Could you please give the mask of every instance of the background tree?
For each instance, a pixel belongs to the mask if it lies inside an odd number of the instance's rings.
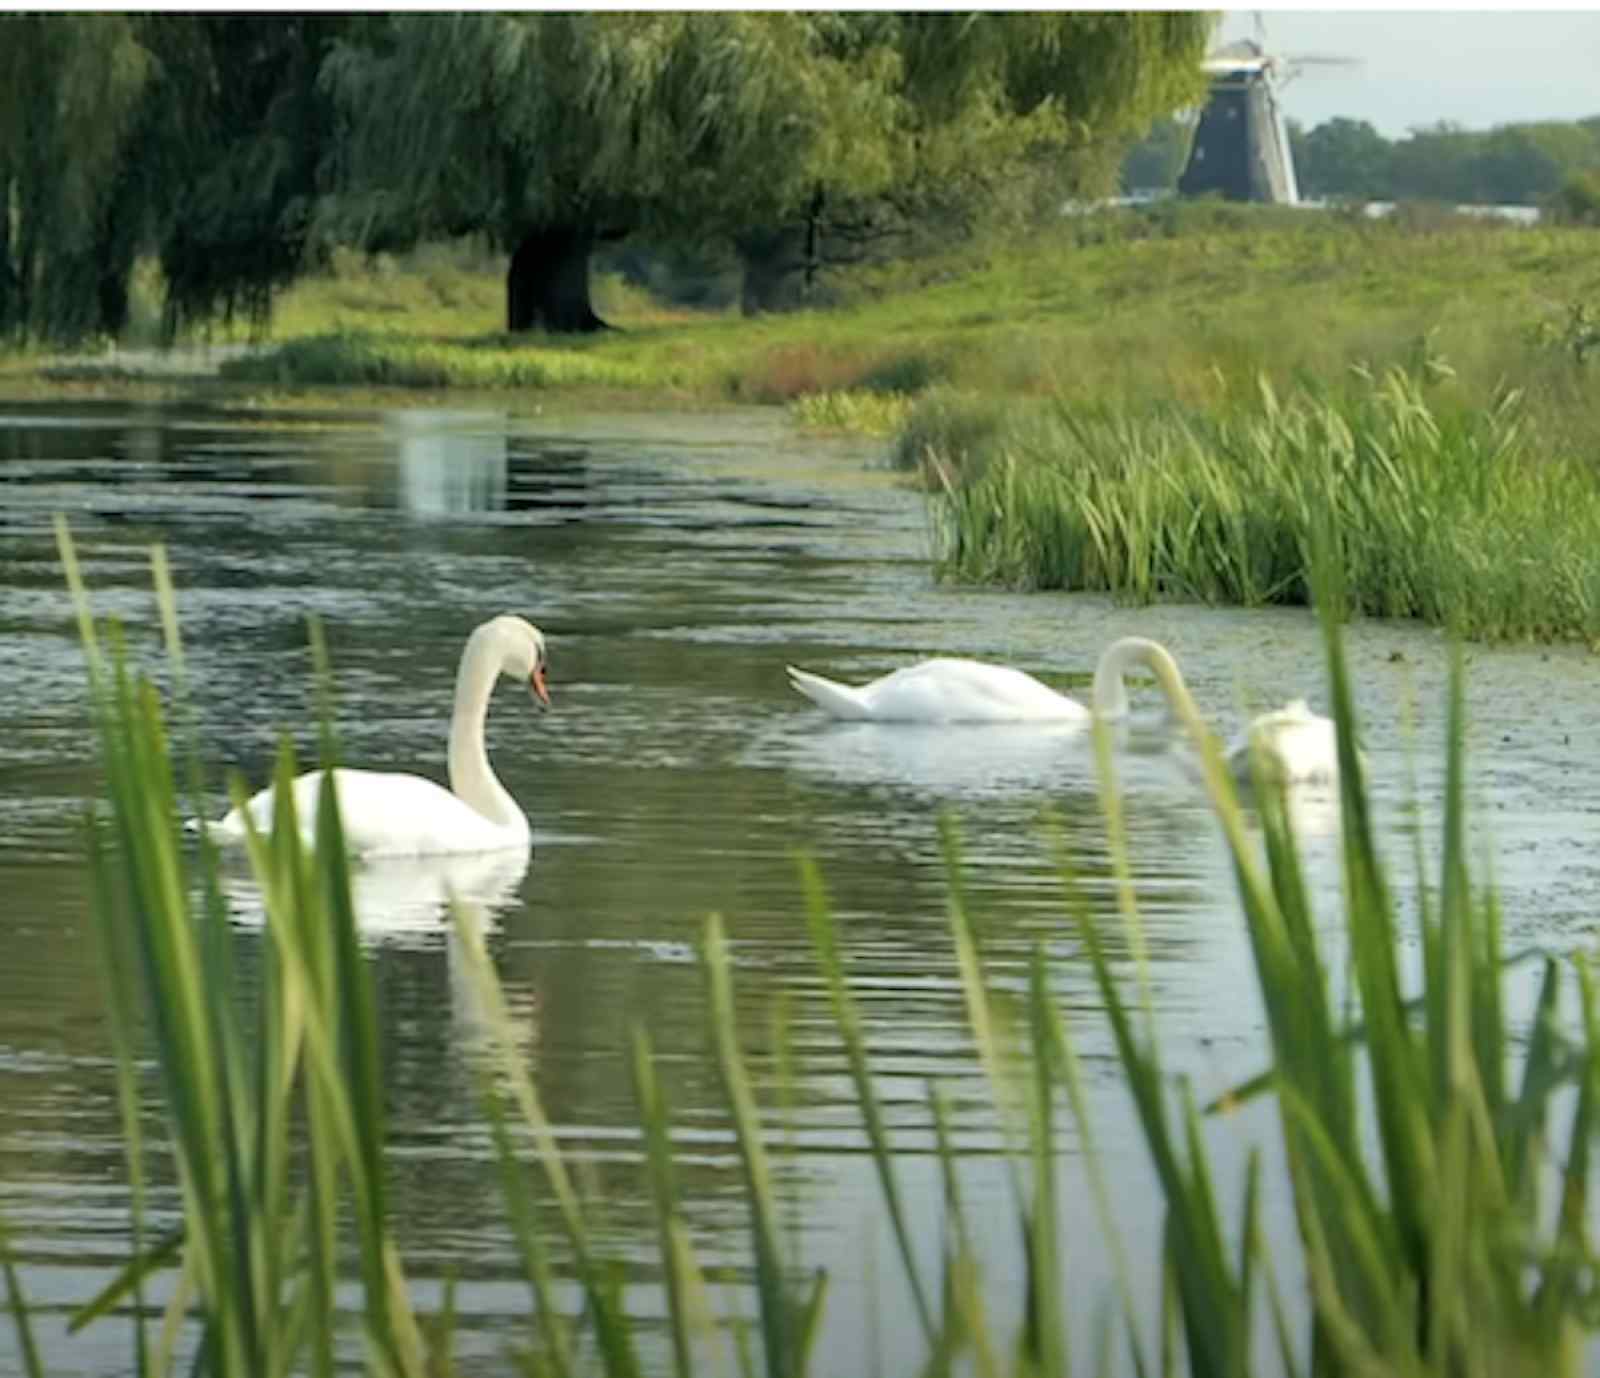
[[[315,80],[328,43],[359,20],[282,14],[240,16],[152,14],[0,17],[0,224],[0,330],[65,339],[98,332],[117,335],[128,322],[130,278],[138,255],[155,254],[165,277],[167,329],[241,309],[263,316],[272,290],[298,271],[317,190],[317,168],[327,152],[330,108]]]
[[[1570,179],[1600,167],[1600,120],[1506,124],[1484,131],[1470,131],[1448,123],[1413,130],[1404,138],[1389,142],[1368,122],[1337,117],[1307,131],[1290,124],[1291,146],[1302,191],[1309,196],[1380,200],[1431,200],[1459,203],[1538,205],[1552,197]]]
[[[128,175],[126,153],[131,130],[154,65],[132,15],[0,15],[0,333],[68,338],[98,330],[116,331],[125,319],[125,279],[132,262],[114,247],[118,228],[111,213],[119,183]]]
[[[594,245],[629,234],[734,242],[783,278],[798,244],[800,263],[816,262],[818,237],[847,223],[861,236],[910,222],[933,206],[979,208],[1049,151],[1102,175],[1098,140],[1199,93],[1198,59],[1211,21],[1201,15],[972,15],[691,13],[398,16],[336,50],[325,78],[345,115],[337,200],[327,207],[328,232],[393,247],[433,235],[488,230],[508,255],[507,328],[594,329],[601,325],[588,300],[587,264]]]
[[[1289,127],[1291,151],[1302,196],[1323,199],[1390,200],[1393,192],[1392,146],[1370,122],[1338,116],[1307,131],[1291,120]]]
[[[140,193],[130,201],[130,213],[143,219],[166,281],[164,328],[169,337],[181,324],[241,313],[264,320],[274,292],[301,271],[320,188],[319,170],[330,155],[335,116],[331,101],[318,85],[319,70],[334,41],[373,21],[364,18],[267,13],[152,16],[147,22],[148,40],[161,72],[147,92],[143,117],[129,150]]]
[[[1194,121],[1175,116],[1155,120],[1146,134],[1129,148],[1124,156],[1120,173],[1120,185],[1125,192],[1174,190],[1188,158],[1194,130]]]
[[[1205,14],[988,13],[968,16],[914,15],[834,16],[832,33],[850,38],[856,28],[868,31],[889,59],[861,71],[862,80],[887,80],[898,117],[875,126],[867,136],[881,144],[889,175],[873,185],[845,182],[827,158],[810,157],[798,202],[776,207],[777,217],[753,215],[738,241],[747,265],[746,309],[773,305],[771,287],[798,272],[807,288],[824,262],[852,261],[876,243],[901,248],[931,234],[961,234],[1058,213],[1064,199],[1110,193],[1127,139],[1159,115],[1199,99],[1205,85],[1199,66],[1213,21]],[[751,250],[758,236],[767,253],[787,244],[788,256],[775,262]],[[770,290],[751,292],[751,279]]]

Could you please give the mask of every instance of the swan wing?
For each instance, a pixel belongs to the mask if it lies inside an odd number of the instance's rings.
[[[941,658],[922,662],[881,678],[860,691],[873,719],[930,722],[991,722],[1089,720],[1086,708],[1020,670],[963,659]]]
[[[348,851],[359,856],[414,856],[494,850],[527,842],[526,820],[520,828],[494,824],[439,784],[416,775],[337,768],[334,772]],[[296,815],[307,844],[313,839],[323,770],[297,776],[292,785]],[[268,786],[243,805],[259,832],[271,830],[275,804],[274,789]],[[246,834],[243,814],[236,808],[211,828],[220,841],[242,841]]]

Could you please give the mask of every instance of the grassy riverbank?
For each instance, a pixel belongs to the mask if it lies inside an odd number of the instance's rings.
[[[1120,893],[1117,921],[1095,916],[1060,852],[1072,958],[1036,952],[1025,982],[989,980],[981,928],[965,908],[958,840],[946,829],[951,954],[1013,1188],[1007,1220],[963,1205],[969,1156],[949,1141],[949,1096],[975,1094],[969,1076],[928,1089],[943,1202],[933,1257],[916,1236],[852,973],[848,939],[812,866],[801,875],[820,981],[878,1181],[927,1374],[1247,1373],[1265,1371],[1347,1374],[1572,1375],[1583,1373],[1594,1322],[1588,1197],[1600,1076],[1600,1018],[1586,964],[1547,959],[1530,1028],[1512,1026],[1496,905],[1467,875],[1461,668],[1452,677],[1440,875],[1413,919],[1397,913],[1369,811],[1337,621],[1325,619],[1331,700],[1340,723],[1345,882],[1338,893],[1348,964],[1326,958],[1285,810],[1265,796],[1254,834],[1194,704],[1166,684],[1235,864],[1241,920],[1250,934],[1264,1016],[1264,1076],[1204,1111],[1169,1077],[1107,737],[1098,738],[1107,839]],[[353,910],[337,809],[324,797],[309,852],[288,810],[249,850],[267,919],[256,998],[244,999],[209,844],[185,845],[175,822],[202,787],[197,763],[175,770],[157,690],[125,668],[118,638],[93,622],[63,526],[62,552],[77,599],[105,765],[107,804],[91,833],[91,865],[131,1190],[130,1264],[76,1319],[128,1328],[132,1369],[150,1373],[332,1372],[340,1338],[357,1316],[370,1370],[408,1378],[454,1373],[454,1289],[427,1315],[411,1289],[387,1192],[383,1049]],[[784,1244],[775,1160],[793,1149],[760,1101],[733,1014],[734,965],[720,920],[709,920],[701,955],[711,1056],[728,1105],[751,1263],[751,1320],[721,1312],[678,1202],[672,1126],[646,1025],[636,1025],[630,1049],[640,1133],[631,1159],[655,1203],[660,1310],[635,1315],[638,1247],[595,1228],[601,1206],[547,1115],[509,1022],[480,929],[461,913],[456,938],[491,1042],[482,1065],[484,1120],[529,1289],[529,1347],[517,1371],[637,1376],[650,1343],[679,1378],[716,1369],[804,1378],[828,1307],[827,1277],[802,1273]],[[1119,1201],[1102,1167],[1075,1030],[1104,1018],[1167,1211],[1162,1251],[1136,1272],[1118,1229]],[[1250,1152],[1238,1219],[1223,1219],[1208,1160],[1233,1106],[1273,1095],[1296,1234],[1265,1236],[1261,1149]],[[154,1088],[182,1190],[182,1226],[154,1238],[144,1214],[152,1161],[142,1100]],[[1117,1321],[1086,1335],[1070,1324],[1073,1257],[1081,1246],[1112,1257]],[[1058,1194],[1068,1129],[1089,1170],[1100,1233],[1063,1235]],[[1027,1301],[1019,1327],[1001,1320],[979,1263],[998,1238],[1014,1238]],[[43,1373],[25,1290],[0,1230],[0,1266],[26,1373]],[[1091,972],[1100,1011],[1064,1010],[1053,965],[1071,959]],[[778,1104],[791,1105],[792,1048],[780,1001],[772,1027]],[[163,557],[154,564],[176,685],[183,684],[177,620]],[[156,1270],[177,1271],[164,1322],[147,1313]],[[205,1339],[191,1365],[181,1319],[189,1308]],[[1420,986],[1410,990],[1405,952],[1420,942]],[[1347,971],[1360,1008],[1338,996],[1336,971]],[[335,1286],[354,1271],[362,1292]]]
[[[668,308],[612,276],[596,282],[598,304],[621,328],[582,339],[499,335],[501,265],[461,249],[429,249],[401,262],[344,255],[285,294],[261,351],[221,362],[216,380],[118,380],[94,360],[64,368],[19,355],[0,364],[0,394],[40,396],[55,387],[103,397],[120,389],[265,411],[338,387],[342,406],[461,398],[509,408],[786,404],[797,425],[891,436],[898,455],[931,475],[945,519],[941,567],[949,577],[1027,587],[1105,589],[1135,599],[1304,602],[1306,522],[1320,509],[1340,514],[1354,611],[1453,623],[1471,637],[1600,640],[1600,236],[1586,229],[1520,227],[1415,209],[1378,222],[1353,213],[1171,203],[1067,218],[1046,234],[935,259],[854,271],[829,283],[832,308],[757,319]]]
[[[667,308],[611,276],[596,280],[597,305],[620,328],[588,339],[500,335],[504,265],[463,249],[433,248],[401,260],[340,255],[329,272],[304,278],[280,298],[262,355],[225,366],[226,378],[276,388],[358,384],[407,388],[524,390],[534,396],[596,388],[649,401],[786,403],[823,392],[908,397],[941,383],[995,398],[1060,396],[1078,402],[1207,404],[1265,374],[1281,387],[1296,376],[1335,377],[1354,360],[1393,363],[1430,331],[1469,389],[1486,391],[1499,379],[1541,366],[1583,335],[1570,310],[1600,293],[1600,238],[1581,230],[1513,228],[1444,214],[1372,221],[1344,213],[1176,204],[1067,218],[1050,232],[918,262],[852,270],[829,283],[830,309],[756,319]],[[155,306],[145,300],[136,312],[135,345],[153,339]],[[39,358],[9,357],[0,379],[37,374]],[[241,340],[248,332],[239,324],[212,332],[214,340]]]
[[[1430,331],[1468,389],[1486,392],[1504,376],[1522,380],[1577,343],[1569,311],[1600,293],[1600,238],[1583,231],[1505,227],[1443,217],[1434,223],[1375,222],[1327,213],[1179,206],[1164,212],[1111,212],[1064,223],[1058,231],[980,252],[856,273],[836,283],[834,309],[753,320],[665,312],[615,282],[601,283],[601,303],[622,328],[593,339],[512,341],[496,333],[500,279],[437,265],[411,275],[354,273],[299,285],[283,301],[277,327],[283,351],[228,368],[234,378],[282,384],[382,382],[429,386],[611,387],[716,402],[780,403],[828,392],[914,395],[941,383],[995,398],[1041,396],[1132,405],[1156,400],[1205,405],[1265,374],[1280,386],[1297,376],[1332,377],[1355,361],[1394,363]]]
[[[1281,396],[1263,380],[1256,395],[1214,407],[1084,408],[1062,403],[1001,411],[988,402],[952,397],[925,402],[901,434],[900,457],[920,464],[938,493],[941,569],[953,578],[1023,587],[1111,591],[1137,601],[1162,599],[1250,605],[1309,603],[1309,547],[1319,522],[1333,520],[1345,573],[1350,613],[1417,618],[1482,640],[1583,640],[1600,645],[1600,456],[1552,441],[1524,396],[1508,389],[1482,406],[1466,401],[1433,364],[1353,377],[1336,389],[1300,384]]]

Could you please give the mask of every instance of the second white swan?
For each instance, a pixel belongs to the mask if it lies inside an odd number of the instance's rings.
[[[487,757],[484,734],[488,703],[501,674],[526,682],[539,703],[548,707],[545,640],[540,630],[520,617],[504,614],[479,625],[469,637],[459,665],[448,745],[449,790],[419,775],[338,768],[333,772],[348,851],[357,856],[418,856],[490,851],[528,845],[531,835],[527,817],[493,772]],[[245,813],[262,833],[273,827],[274,791],[270,786],[207,827],[210,835],[222,843],[239,843],[246,839]],[[313,836],[323,770],[298,775],[292,785],[297,821],[308,844]]]
[[[860,687],[847,686],[792,666],[786,667],[792,686],[833,717],[861,721],[934,723],[1051,722],[1074,721],[1087,725],[1093,716],[1120,717],[1129,711],[1123,673],[1141,663],[1160,674],[1165,670],[1182,685],[1175,661],[1160,643],[1142,637],[1125,637],[1113,643],[1100,657],[1092,687],[1092,709],[1052,689],[1021,670],[966,659],[936,658],[893,672]]]
[[[1094,716],[1116,720],[1129,712],[1124,673],[1140,664],[1155,673],[1172,710],[1185,707],[1197,722],[1200,717],[1174,658],[1161,643],[1142,637],[1124,637],[1108,646],[1096,666],[1089,708],[1021,671],[966,659],[936,658],[893,672],[860,687],[843,685],[795,667],[786,667],[792,685],[833,717],[847,720],[913,723],[1090,722]],[[1262,751],[1268,772],[1287,783],[1336,781],[1338,768],[1337,743],[1333,720],[1312,712],[1304,699],[1296,699],[1282,709],[1260,715],[1224,750],[1227,767],[1239,782],[1249,785],[1251,743]]]

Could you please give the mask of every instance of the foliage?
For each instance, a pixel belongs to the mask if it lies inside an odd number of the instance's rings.
[[[1026,1317],[1015,1334],[1000,1334],[983,1287],[978,1248],[1000,1232],[965,1205],[946,1087],[930,1087],[944,1223],[931,1262],[914,1246],[894,1136],[881,1109],[871,1030],[820,872],[802,863],[806,921],[931,1374],[965,1371],[1065,1378],[1098,1352],[1098,1372],[1116,1362],[1110,1346],[1069,1332],[1069,1249],[1058,1210],[1061,1133],[1070,1114],[1111,1256],[1126,1369],[1241,1376],[1261,1370],[1260,1336],[1275,1337],[1275,1367],[1324,1375],[1443,1373],[1567,1378],[1583,1371],[1583,1342],[1596,1326],[1588,1186],[1600,1088],[1600,1029],[1593,982],[1583,959],[1545,959],[1524,1041],[1509,999],[1495,896],[1468,875],[1462,658],[1454,657],[1450,687],[1439,877],[1408,924],[1394,901],[1371,811],[1335,609],[1345,601],[1318,544],[1317,598],[1338,725],[1344,882],[1331,932],[1313,909],[1287,800],[1261,781],[1253,837],[1215,740],[1181,686],[1162,680],[1232,859],[1267,1027],[1268,1070],[1217,1100],[1211,1112],[1269,1094],[1276,1102],[1299,1247],[1268,1248],[1259,1150],[1251,1154],[1237,1224],[1223,1220],[1212,1173],[1207,1119],[1165,1063],[1108,733],[1096,729],[1102,800],[1121,922],[1096,917],[1054,833],[1069,917],[1082,945],[1166,1211],[1155,1285],[1141,1304],[1117,1224],[1072,1031],[1040,948],[1025,981],[996,989],[968,906],[958,841],[944,826],[950,943],[977,1059],[1001,1129]],[[202,1332],[189,1371],[199,1374],[334,1371],[341,1219],[356,1248],[347,1256],[362,1275],[366,1365],[376,1374],[453,1373],[449,1291],[426,1327],[408,1293],[384,1192],[381,1051],[332,793],[303,851],[290,794],[268,836],[252,836],[251,873],[266,897],[267,931],[258,1011],[239,1000],[214,853],[203,835],[192,872],[176,832],[179,793],[164,714],[152,683],[129,672],[119,635],[93,621],[64,524],[57,527],[89,666],[110,807],[89,826],[91,861],[131,1185],[132,1260],[74,1324],[101,1320],[126,1297],[136,1369],[163,1378],[175,1370],[174,1326],[150,1335],[143,1311],[148,1274],[177,1263],[169,1322],[192,1305]],[[673,1371],[684,1378],[727,1358],[729,1328],[744,1371],[803,1378],[825,1313],[826,1276],[801,1277],[779,1247],[773,1140],[734,1030],[732,957],[723,923],[713,915],[701,951],[708,1029],[743,1172],[760,1362],[739,1344],[738,1324],[719,1326],[676,1194],[670,1115],[646,1030],[635,1028],[631,1059],[646,1175],[657,1219]],[[517,1045],[480,929],[466,909],[455,913],[464,971],[479,1000],[492,1051],[482,1069],[485,1114],[530,1292],[537,1373],[568,1375],[581,1367],[632,1378],[648,1323],[629,1317],[618,1267],[603,1255],[587,1202]],[[184,1213],[179,1231],[149,1240],[142,1219],[145,1166],[134,1040],[148,1027]],[[534,1175],[569,1251],[578,1315],[558,1306],[549,1241],[534,1227]],[[182,685],[181,650],[165,559],[153,562],[176,684]],[[7,1298],[33,1372],[28,1305],[0,1232]],[[1279,1281],[1281,1268],[1306,1279],[1310,1334],[1298,1334]],[[1420,977],[1408,993],[1405,952],[1420,943]],[[198,765],[189,770],[190,799],[202,796]]]
[[[1595,227],[1600,226],[1600,169],[1592,169],[1571,174],[1545,202],[1544,211],[1547,216],[1558,223]]]
[[[1130,147],[1124,156],[1119,175],[1120,186],[1124,192],[1174,190],[1187,162],[1194,130],[1194,120],[1173,116],[1156,120],[1144,137]]]
[[[327,136],[328,105],[316,94],[315,75],[328,41],[348,21],[324,16],[155,15],[61,15],[0,17],[0,202],[16,209],[0,218],[0,331],[63,339],[121,332],[129,321],[129,285],[138,255],[152,251],[162,266],[167,334],[185,323],[240,312],[260,319],[273,291],[299,270]]]
[[[1482,639],[1578,639],[1600,644],[1600,488],[1592,465],[1541,452],[1529,440],[1518,395],[1508,392],[1486,408],[1465,406],[1429,389],[1433,358],[1420,368],[1359,377],[1342,394],[1305,386],[1281,398],[1264,380],[1256,399],[1203,413],[1176,408],[1050,407],[999,432],[972,478],[954,473],[932,441],[930,468],[943,493],[943,570],[957,577],[1031,587],[1108,590],[1138,601],[1169,598],[1251,605],[1309,602],[1312,538],[1321,521],[1334,522],[1350,612],[1387,617],[1416,617]]]
[[[0,14],[0,336],[72,337],[121,326],[102,298],[104,278],[113,276],[130,237],[113,213],[134,174],[127,162],[134,122],[156,65],[132,15],[54,15]]]
[[[904,393],[854,390],[805,393],[790,403],[789,412],[797,424],[810,430],[841,430],[859,434],[889,436],[899,431],[912,405],[910,398]]]
[[[625,364],[563,349],[554,344],[497,342],[470,346],[423,342],[354,333],[303,337],[266,356],[224,361],[219,370],[223,379],[291,386],[307,383],[403,387],[425,389],[452,387],[503,389],[570,387],[637,387],[643,380],[638,370]]]
[[[1424,199],[1450,203],[1539,205],[1556,194],[1568,179],[1600,169],[1600,117],[1574,122],[1513,123],[1475,132],[1447,124],[1415,129],[1402,139],[1386,140],[1369,122],[1340,117],[1307,130],[1290,124],[1291,147],[1303,195],[1312,197],[1364,200]]]
[[[916,217],[993,204],[1014,189],[1024,168],[1081,163],[1106,140],[1193,94],[1208,19],[1202,15],[971,14],[686,13],[397,16],[341,45],[326,72],[351,129],[340,159],[342,194],[325,207],[329,233],[386,246],[479,227],[509,252],[535,233],[568,235],[582,248],[633,232],[667,242],[739,242],[747,255],[788,262],[791,223],[807,222],[814,255],[818,233],[862,243],[905,228]]]

